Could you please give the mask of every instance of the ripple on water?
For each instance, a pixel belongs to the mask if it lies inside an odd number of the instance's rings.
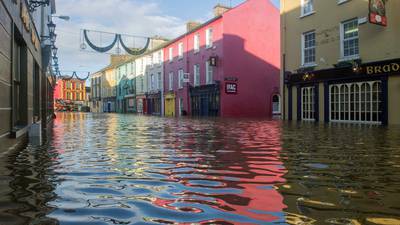
[[[0,185],[9,187],[10,191],[4,191],[4,201],[0,201],[0,224],[10,215],[21,220],[20,225],[34,220],[37,224],[58,223],[63,225],[110,224],[297,224],[400,224],[400,169],[395,165],[400,165],[399,128],[388,129],[376,127],[342,126],[327,126],[311,124],[293,125],[275,121],[218,119],[181,119],[149,117],[131,115],[59,113],[55,122],[51,142],[43,148],[30,147],[18,154],[10,157],[11,176],[7,176]]]

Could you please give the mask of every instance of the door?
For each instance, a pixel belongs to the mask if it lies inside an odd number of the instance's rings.
[[[200,116],[210,116],[208,115],[209,109],[208,98],[206,97],[201,97],[200,102]]]

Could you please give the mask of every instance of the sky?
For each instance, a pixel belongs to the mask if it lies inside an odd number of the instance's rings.
[[[204,22],[213,17],[212,11],[214,6],[219,3],[221,4],[235,6],[246,0],[100,0],[56,0],[57,15],[65,15],[71,18],[68,22],[55,17],[57,39],[56,45],[59,48],[58,53],[60,69],[63,75],[72,75],[72,71],[76,71],[80,77],[86,77],[88,72],[92,73],[101,69],[109,64],[109,54],[97,53],[88,49],[84,50],[79,49],[82,41],[81,29],[86,29],[141,36],[151,37],[157,35],[171,39],[184,33],[186,29],[186,21],[195,21]],[[110,43],[111,36],[93,35],[89,37],[97,44],[104,46]],[[279,8],[279,0],[265,0],[271,1]],[[129,43],[134,41],[133,40],[125,40]]]

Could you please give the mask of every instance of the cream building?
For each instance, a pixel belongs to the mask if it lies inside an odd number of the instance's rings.
[[[400,50],[398,46],[400,35],[400,1],[369,0],[333,0],[329,1],[313,0],[281,0],[281,26],[282,64],[281,81],[283,101],[283,117],[288,120],[327,122],[343,122],[385,124],[400,124],[400,106],[397,102],[400,96]]]

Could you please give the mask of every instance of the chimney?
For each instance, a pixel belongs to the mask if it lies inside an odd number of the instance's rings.
[[[200,23],[193,21],[189,21],[189,23],[188,21],[186,25],[187,29],[187,32],[189,32],[193,30],[197,27],[201,25]]]
[[[219,4],[217,4],[214,8],[214,16],[216,17],[220,16],[227,11],[231,9],[232,8]]]
[[[111,55],[110,58],[110,63],[111,65],[115,65],[123,62],[124,61],[128,60],[131,56],[129,55]]]

